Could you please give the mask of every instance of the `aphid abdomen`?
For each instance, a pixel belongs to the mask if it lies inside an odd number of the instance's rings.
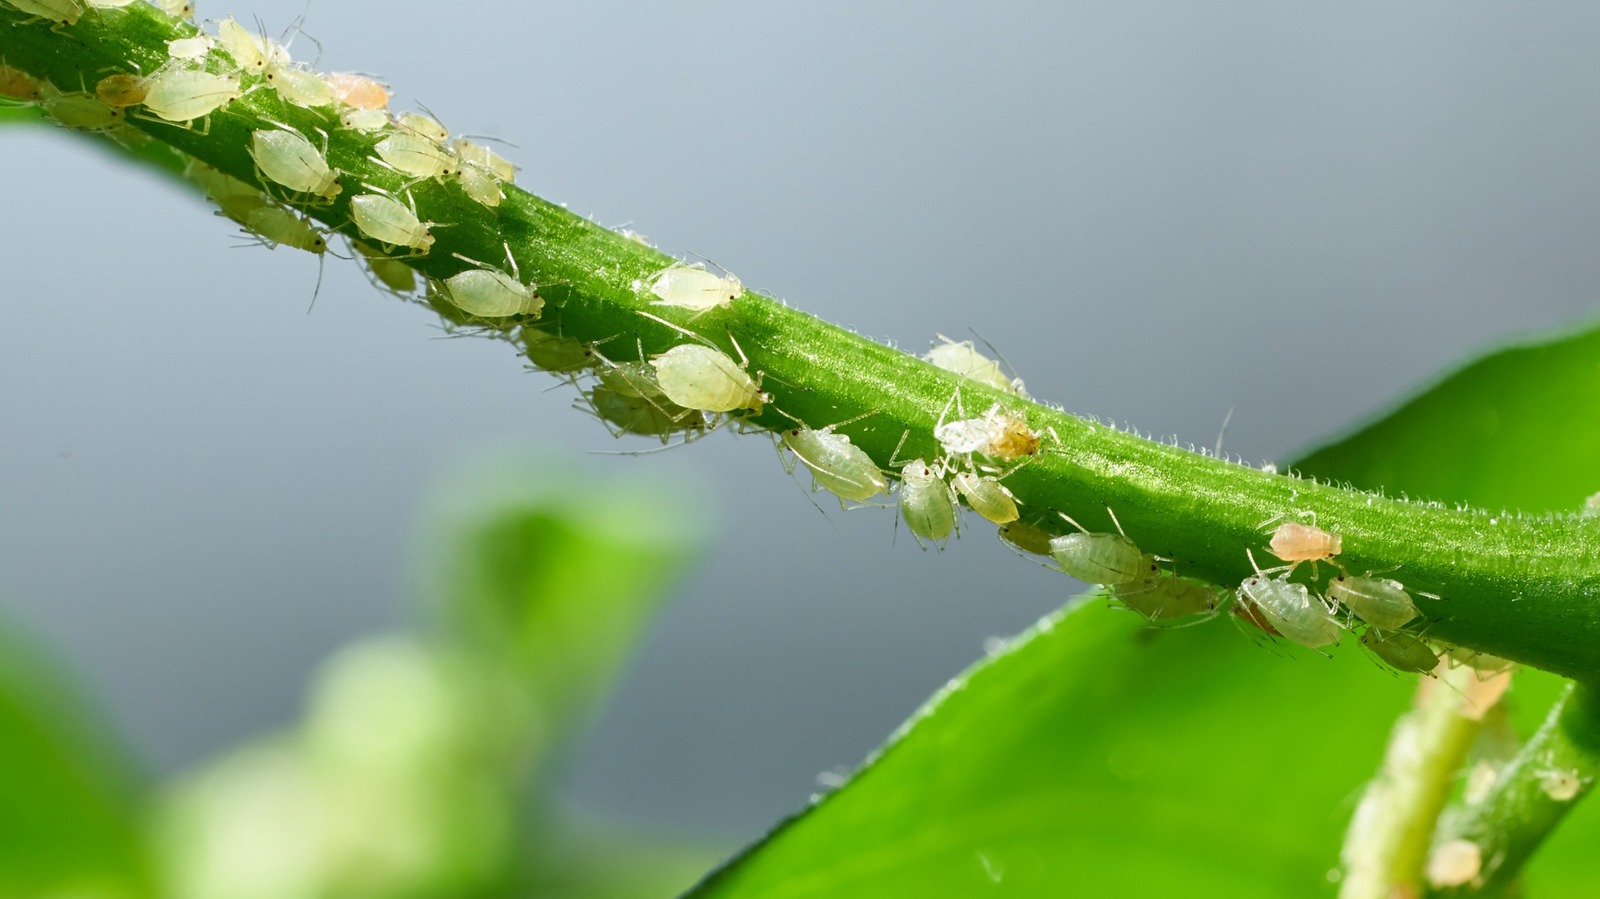
[[[982,477],[972,472],[959,472],[952,478],[952,486],[964,498],[972,509],[990,522],[1001,525],[1018,520],[1019,512],[1014,497],[1006,487],[993,477]]]
[[[1439,657],[1422,639],[1406,631],[1387,631],[1373,627],[1361,635],[1360,642],[1382,661],[1398,671],[1414,673],[1429,673],[1437,667]]]
[[[1050,539],[1050,553],[1066,574],[1085,582],[1106,585],[1130,584],[1138,580],[1145,574],[1144,556],[1130,539],[1120,534],[1099,533],[1077,533],[1060,536]]]
[[[716,413],[743,409],[760,410],[762,403],[759,389],[754,380],[727,355],[716,349],[696,344],[678,345],[654,358],[651,363],[657,369],[657,378],[663,390],[672,401],[687,408]]]
[[[350,199],[351,215],[357,226],[366,236],[380,243],[392,246],[404,246],[423,251],[431,247],[434,239],[426,227],[409,208],[390,197],[377,194],[361,194]]]
[[[914,459],[902,469],[899,502],[900,512],[913,534],[921,538],[939,541],[946,539],[954,527],[955,519],[954,499],[951,491],[936,471],[921,459]]]
[[[315,195],[330,200],[340,192],[341,187],[337,182],[337,172],[331,169],[322,153],[306,138],[293,132],[280,129],[259,129],[253,132],[250,154],[264,177],[296,193]]]
[[[456,160],[446,151],[428,139],[414,134],[396,132],[378,142],[374,149],[383,161],[398,171],[419,178],[437,178],[456,173],[458,166]]]
[[[1344,604],[1359,618],[1375,628],[1383,630],[1397,630],[1418,616],[1418,611],[1410,596],[1399,582],[1384,578],[1339,576],[1329,582],[1327,589],[1328,597]]]
[[[1276,578],[1256,576],[1244,580],[1238,591],[1239,598],[1251,605],[1285,638],[1311,648],[1317,648],[1337,641],[1340,634],[1338,623],[1319,600],[1313,597],[1305,585]]]
[[[887,489],[887,483],[881,471],[866,452],[853,445],[847,435],[802,428],[782,432],[781,443],[811,471],[815,483],[846,501],[863,502]]]
[[[586,344],[574,337],[551,334],[540,329],[525,325],[521,333],[524,346],[524,353],[531,362],[543,371],[559,374],[571,374],[596,366],[599,361]]]

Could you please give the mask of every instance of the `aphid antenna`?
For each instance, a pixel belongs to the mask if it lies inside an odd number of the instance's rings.
[[[521,149],[521,145],[496,136],[478,133],[459,134],[458,137],[474,141],[484,141],[497,143],[508,148]],[[629,221],[615,227],[607,226],[608,230],[619,230],[630,226],[635,223],[630,219]]]
[[[1105,508],[1108,515],[1116,527],[1119,534],[1125,538],[1128,536],[1116,516],[1113,509],[1107,504]]]
[[[973,327],[969,325],[968,330],[987,348],[1010,373],[1014,385],[1019,384],[1021,379],[1017,370],[996,346]],[[937,336],[948,341],[950,339],[939,333]]]
[[[1078,529],[1079,533],[1087,534],[1091,533],[1078,522],[1064,512],[1057,511],[1057,514],[1064,520]]]
[[[294,39],[302,36],[311,41],[317,48],[317,53],[310,64],[313,70],[317,69],[324,51],[323,46],[320,41],[302,28],[309,13],[311,0],[307,0],[305,8],[284,30],[280,36],[280,45],[287,51],[291,46]],[[290,31],[295,33],[291,36]]]
[[[636,314],[652,320],[689,338],[700,342],[707,346],[715,348],[715,344],[703,336],[699,334],[642,309],[635,309]]]

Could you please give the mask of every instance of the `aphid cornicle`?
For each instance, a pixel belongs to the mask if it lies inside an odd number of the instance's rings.
[[[1017,520],[1020,515],[1014,495],[994,476],[981,476],[969,470],[954,474],[951,484],[958,494],[965,499],[971,508],[990,522],[1001,525]]]
[[[1401,672],[1428,674],[1438,666],[1439,657],[1421,638],[1407,631],[1386,631],[1374,627],[1367,630],[1360,636],[1360,642],[1384,663]]]
[[[703,263],[676,263],[646,278],[650,293],[657,297],[651,304],[688,309],[698,314],[730,304],[744,292],[742,282],[730,273],[720,276],[708,271]]]
[[[176,123],[185,123],[203,118],[243,95],[238,74],[215,74],[198,70],[171,68],[152,76],[144,102],[145,108],[163,120]]]
[[[863,502],[887,490],[888,484],[881,470],[865,451],[852,444],[848,435],[835,433],[834,429],[848,422],[839,422],[820,429],[813,429],[804,425],[780,432],[780,446],[792,454],[794,461],[785,461],[785,468],[792,473],[795,461],[804,465],[811,471],[814,484],[838,496],[841,501]]]
[[[1397,630],[1418,616],[1418,611],[1410,596],[1398,581],[1384,578],[1341,575],[1330,580],[1326,589],[1327,597],[1343,604],[1356,616],[1370,625],[1381,630]]]
[[[1126,534],[1091,533],[1065,514],[1058,513],[1065,520],[1078,529],[1079,533],[1058,536],[1050,539],[1050,553],[1065,574],[1088,583],[1114,585],[1134,583],[1146,575],[1151,561]]]
[[[270,129],[253,130],[249,152],[263,178],[287,188],[294,193],[314,196],[330,202],[342,189],[337,179],[340,173],[329,166],[324,153],[303,136],[283,126]]]
[[[376,242],[393,247],[408,247],[425,254],[432,246],[434,238],[427,223],[422,222],[412,208],[387,195],[369,193],[353,196],[350,202],[352,219],[363,234]]]
[[[1337,641],[1341,632],[1338,622],[1320,598],[1313,596],[1305,585],[1288,581],[1285,577],[1268,577],[1257,568],[1255,574],[1242,582],[1236,593],[1242,605],[1247,605],[1267,621],[1277,633],[1294,642],[1314,649]]]
[[[939,470],[919,458],[908,462],[900,471],[899,500],[898,509],[909,530],[919,539],[925,538],[937,542],[943,542],[952,531],[956,518],[955,497],[950,487],[945,483]]]
[[[672,401],[686,408],[715,413],[731,412],[737,410],[761,411],[764,400],[759,385],[742,367],[726,354],[714,348],[698,344],[682,344],[650,360],[657,372],[657,378],[663,390]]]

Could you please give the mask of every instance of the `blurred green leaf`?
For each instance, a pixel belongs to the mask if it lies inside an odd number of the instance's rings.
[[[1591,326],[1495,351],[1469,363],[1384,416],[1336,442],[1311,452],[1294,467],[1309,475],[1426,499],[1529,512],[1577,510],[1585,497],[1600,489],[1600,327]]]
[[[69,684],[68,676],[8,621],[0,622],[0,896],[122,899],[152,895],[149,866],[140,832],[135,790],[120,747]]]

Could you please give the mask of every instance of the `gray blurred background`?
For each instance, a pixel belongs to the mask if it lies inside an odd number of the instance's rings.
[[[860,332],[921,352],[937,332],[991,339],[1041,398],[1207,446],[1232,407],[1227,449],[1252,461],[1276,459],[1369,415],[1484,344],[1588,316],[1600,291],[1599,8],[1589,4],[988,3],[814,3],[341,4],[311,3],[304,29],[323,43],[322,67],[378,73],[393,82],[399,109],[423,102],[454,130],[509,140],[523,186],[610,225],[630,225],[670,252],[706,254],[757,288]],[[257,730],[294,719],[307,674],[337,644],[411,619],[419,529],[436,489],[490,448],[535,447],[579,459],[591,451],[650,448],[617,442],[499,343],[439,339],[430,316],[375,293],[353,265],[330,261],[314,313],[306,315],[318,266],[304,254],[234,248],[233,228],[181,192],[51,131],[0,134],[8,226],[1,250],[7,317],[0,345],[0,597],[74,662],[154,771],[175,771]],[[816,513],[761,438],[721,436],[651,456],[588,456],[595,474],[648,471],[698,482],[721,534],[706,562],[665,614],[566,773],[566,795],[593,814],[734,844],[804,803],[820,773],[854,765],[936,687],[982,654],[985,637],[1012,634],[1072,594],[1074,584],[1009,554],[980,521],[941,556],[894,535],[889,512]],[[202,17],[260,16],[275,32],[307,9],[299,2],[201,3]]]

